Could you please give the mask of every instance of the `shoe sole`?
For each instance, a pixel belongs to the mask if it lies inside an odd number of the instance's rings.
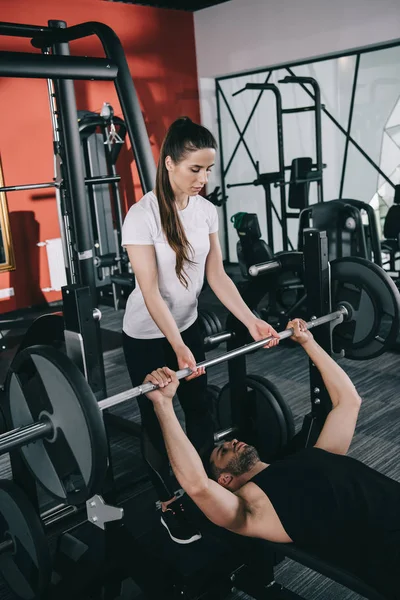
[[[161,522],[163,526],[167,529],[169,535],[173,541],[179,544],[186,545],[184,544],[189,544],[198,540],[202,537],[200,533],[193,536],[187,540],[184,540],[176,538],[172,535],[166,523],[161,516]]]

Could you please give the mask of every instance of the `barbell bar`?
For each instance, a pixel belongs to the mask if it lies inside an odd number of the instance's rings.
[[[14,449],[43,438],[52,438],[56,433],[55,428],[49,419],[45,415],[37,422],[11,430],[0,435],[0,455],[4,454]],[[275,339],[273,336],[261,340],[253,342],[211,359],[201,362],[196,366],[199,368],[208,368],[259,349]],[[157,389],[157,386],[151,383],[146,383],[98,402],[98,407],[102,411],[120,404],[129,400]],[[349,314],[348,309],[344,306],[340,306],[337,311],[333,312],[321,317],[313,319],[307,323],[307,329],[312,329],[329,322],[341,323]],[[178,379],[182,379],[193,373],[190,368],[180,369],[176,374]],[[279,333],[279,339],[283,340],[292,336],[294,331],[291,327]]]
[[[196,368],[208,368],[259,349],[275,339],[273,336],[247,344],[231,351],[211,359],[199,363]],[[157,386],[151,383],[145,383],[130,390],[110,397],[100,401],[98,406],[103,410],[115,406],[127,400],[155,390]],[[336,322],[336,326],[349,316],[349,310],[344,306],[339,306],[338,310],[321,317],[312,320],[307,323],[307,329],[312,329],[329,322]],[[292,327],[279,333],[279,340],[281,341],[290,337],[295,333]],[[182,379],[192,374],[192,369],[186,368],[176,372],[177,378]]]

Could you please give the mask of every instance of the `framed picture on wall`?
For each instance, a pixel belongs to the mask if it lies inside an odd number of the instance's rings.
[[[8,208],[6,194],[4,191],[0,191],[0,272],[10,271],[16,269],[15,260],[9,218]],[[3,172],[1,162],[0,163],[0,189],[4,186]]]

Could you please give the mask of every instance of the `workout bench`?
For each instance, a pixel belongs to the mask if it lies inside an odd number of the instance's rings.
[[[281,558],[288,558],[338,583],[370,600],[387,600],[384,596],[352,573],[340,567],[325,561],[302,549],[293,544],[283,544],[265,541],[267,542],[262,542],[278,559],[277,563]],[[265,600],[269,598],[279,600],[290,598],[290,600],[304,600],[301,596],[285,588],[272,579],[270,587],[266,589],[266,593],[261,597]],[[237,589],[241,589],[241,578],[240,571],[235,574],[234,584]],[[267,594],[269,589],[270,595]]]

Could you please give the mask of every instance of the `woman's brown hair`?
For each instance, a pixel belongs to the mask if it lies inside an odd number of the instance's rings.
[[[185,271],[185,263],[192,263],[193,250],[187,239],[183,226],[179,217],[174,194],[170,182],[168,171],[165,164],[166,157],[170,156],[173,162],[178,165],[190,152],[210,148],[217,149],[217,143],[211,132],[204,127],[193,122],[187,117],[183,117],[176,120],[169,128],[162,144],[157,170],[155,192],[159,205],[161,224],[164,233],[170,246],[176,254],[176,262],[175,271],[180,282],[187,288],[188,284],[187,275]]]

